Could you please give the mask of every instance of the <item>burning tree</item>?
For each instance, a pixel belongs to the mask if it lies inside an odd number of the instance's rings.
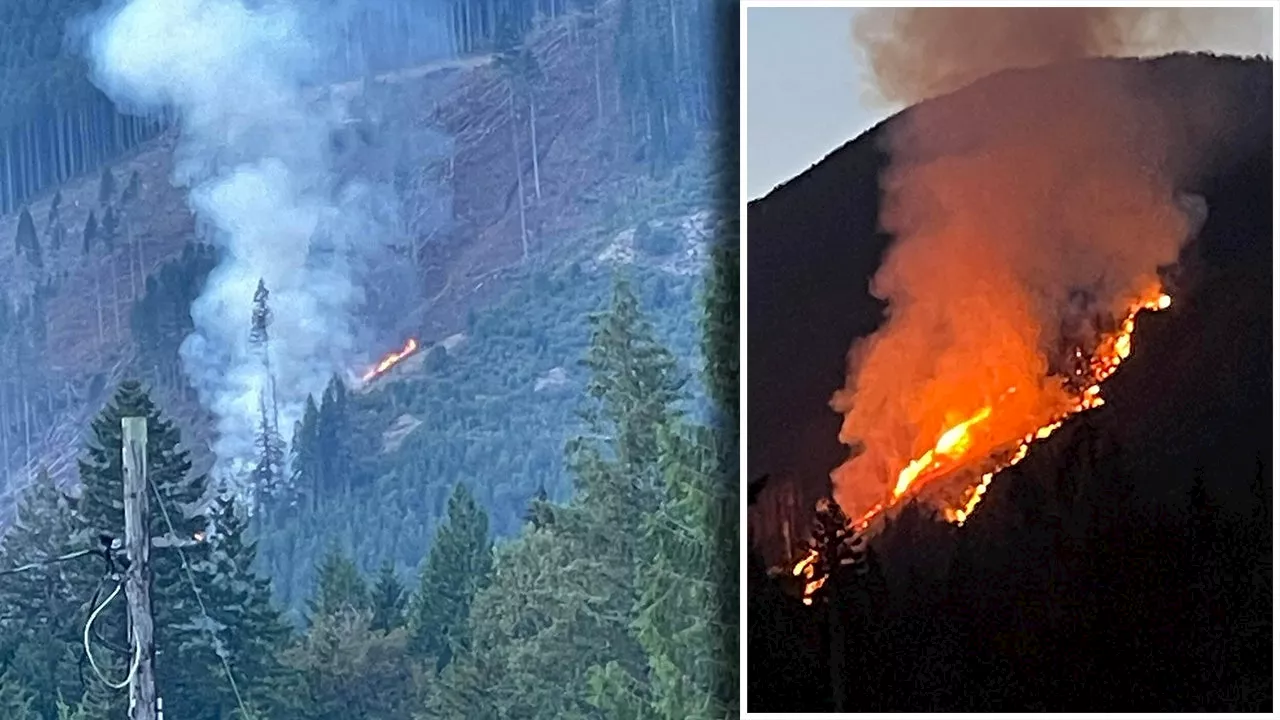
[[[803,599],[806,604],[811,604],[834,570],[839,566],[852,565],[857,575],[866,574],[866,550],[864,538],[856,529],[834,498],[827,497],[817,501],[810,537],[805,546],[806,554],[792,569],[793,576],[802,578],[805,582]]]
[[[250,333],[250,346],[259,357],[262,365],[265,385],[259,396],[260,414],[259,429],[255,444],[258,454],[258,460],[252,474],[255,489],[259,496],[274,495],[281,489],[285,454],[284,442],[278,430],[278,404],[275,389],[275,381],[270,362],[269,327],[272,320],[272,313],[268,304],[269,292],[261,278],[253,298],[252,322]]]

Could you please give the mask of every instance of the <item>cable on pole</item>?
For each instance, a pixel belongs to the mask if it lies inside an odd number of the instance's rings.
[[[124,680],[117,683],[108,680],[97,665],[90,647],[90,634],[91,628],[100,612],[118,596],[125,582],[122,578],[104,601],[93,610],[85,624],[83,631],[83,646],[90,665],[98,679],[110,688],[118,690],[127,687],[132,681],[138,669],[141,658],[141,648],[135,636],[133,658],[127,675]]]
[[[192,571],[180,544],[176,543],[172,546],[178,552],[188,583],[192,590],[200,610],[206,621],[205,627],[213,642],[215,653],[220,660],[242,716],[251,717],[245,706],[224,653],[213,629],[214,624],[204,604]],[[148,478],[148,482],[155,497],[163,518],[171,536],[176,539],[180,537],[171,521],[165,502],[153,481]]]

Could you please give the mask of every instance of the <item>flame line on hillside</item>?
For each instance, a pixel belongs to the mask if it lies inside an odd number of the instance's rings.
[[[411,338],[406,341],[404,346],[401,350],[389,353],[375,366],[365,373],[362,377],[362,381],[366,383],[379,376],[384,374],[401,361],[418,350],[418,344],[415,338]]]
[[[964,493],[965,499],[957,506],[943,509],[943,519],[962,527],[982,499],[995,475],[1021,462],[1027,455],[1031,445],[1050,436],[1072,416],[1106,404],[1101,395],[1101,386],[1131,354],[1137,315],[1144,310],[1160,312],[1172,306],[1172,297],[1159,289],[1149,297],[1133,304],[1117,331],[1103,337],[1089,364],[1089,378],[1092,382],[1086,387],[1073,407],[1022,438],[1017,447],[1008,458],[984,474],[979,482]],[[969,445],[968,430],[986,420],[993,410],[988,405],[941,434],[934,447],[909,463],[900,473],[890,500],[875,505],[856,522],[851,523],[855,534],[864,532],[874,519],[886,509],[894,507],[924,473],[943,468],[938,456],[957,461],[962,458]],[[803,603],[810,606],[816,593],[825,585],[829,574],[817,575],[817,565],[820,555],[816,549],[808,548],[805,555],[792,566],[791,573],[794,577],[804,576],[805,582],[802,598]]]

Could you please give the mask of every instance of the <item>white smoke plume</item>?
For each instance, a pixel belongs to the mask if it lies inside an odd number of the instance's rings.
[[[268,380],[249,348],[252,297],[260,277],[272,293],[271,360],[280,404],[280,430],[288,436],[308,393],[320,394],[331,375],[348,367],[355,354],[353,314],[362,300],[361,280],[374,259],[384,251],[390,235],[375,217],[373,188],[352,183],[339,186],[330,144],[331,133],[343,120],[343,108],[307,89],[321,58],[317,43],[309,41],[300,8],[288,3],[231,0],[130,0],[110,6],[86,20],[80,31],[96,84],[121,107],[142,111],[168,110],[176,115],[180,131],[174,181],[190,189],[190,206],[220,253],[220,261],[191,310],[195,331],[182,344],[182,359],[188,376],[217,421],[215,474],[234,484],[253,459],[260,395]]]

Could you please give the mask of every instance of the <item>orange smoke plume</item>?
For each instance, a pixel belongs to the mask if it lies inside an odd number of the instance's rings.
[[[912,103],[949,92],[1004,69],[1036,67],[1061,61],[1089,57],[1160,54],[1178,49],[1233,47],[1238,51],[1270,52],[1271,19],[1267,8],[1142,8],[1138,7],[996,8],[935,7],[931,8],[881,8],[862,10],[854,19],[852,31],[855,48],[865,54],[873,96],[894,103]]]
[[[1133,85],[1124,68],[1076,66],[989,78],[957,95],[922,102],[900,117],[887,130],[891,164],[882,178],[881,226],[896,238],[870,288],[889,305],[883,326],[851,350],[846,383],[832,398],[832,407],[845,416],[839,440],[853,448],[850,460],[832,472],[834,496],[849,517],[861,517],[881,503],[891,504],[959,466],[1002,452],[1005,466],[1025,453],[1025,443],[1050,432],[1069,413],[1102,403],[1096,387],[1074,388],[1066,382],[1067,348],[1083,347],[1082,358],[1127,356],[1134,313],[1140,308],[1167,303],[1157,270],[1176,262],[1180,249],[1205,218],[1203,202],[1178,196],[1174,175],[1180,164],[1166,119]],[[869,56],[884,95],[911,100],[944,91],[1001,68],[1046,63],[1123,50],[1128,28],[1180,28],[1180,17],[1152,25],[1150,11],[943,8],[871,12],[854,33],[870,39]],[[962,521],[990,477],[958,507],[948,507],[950,517]],[[874,28],[892,28],[897,35],[875,35]]]

